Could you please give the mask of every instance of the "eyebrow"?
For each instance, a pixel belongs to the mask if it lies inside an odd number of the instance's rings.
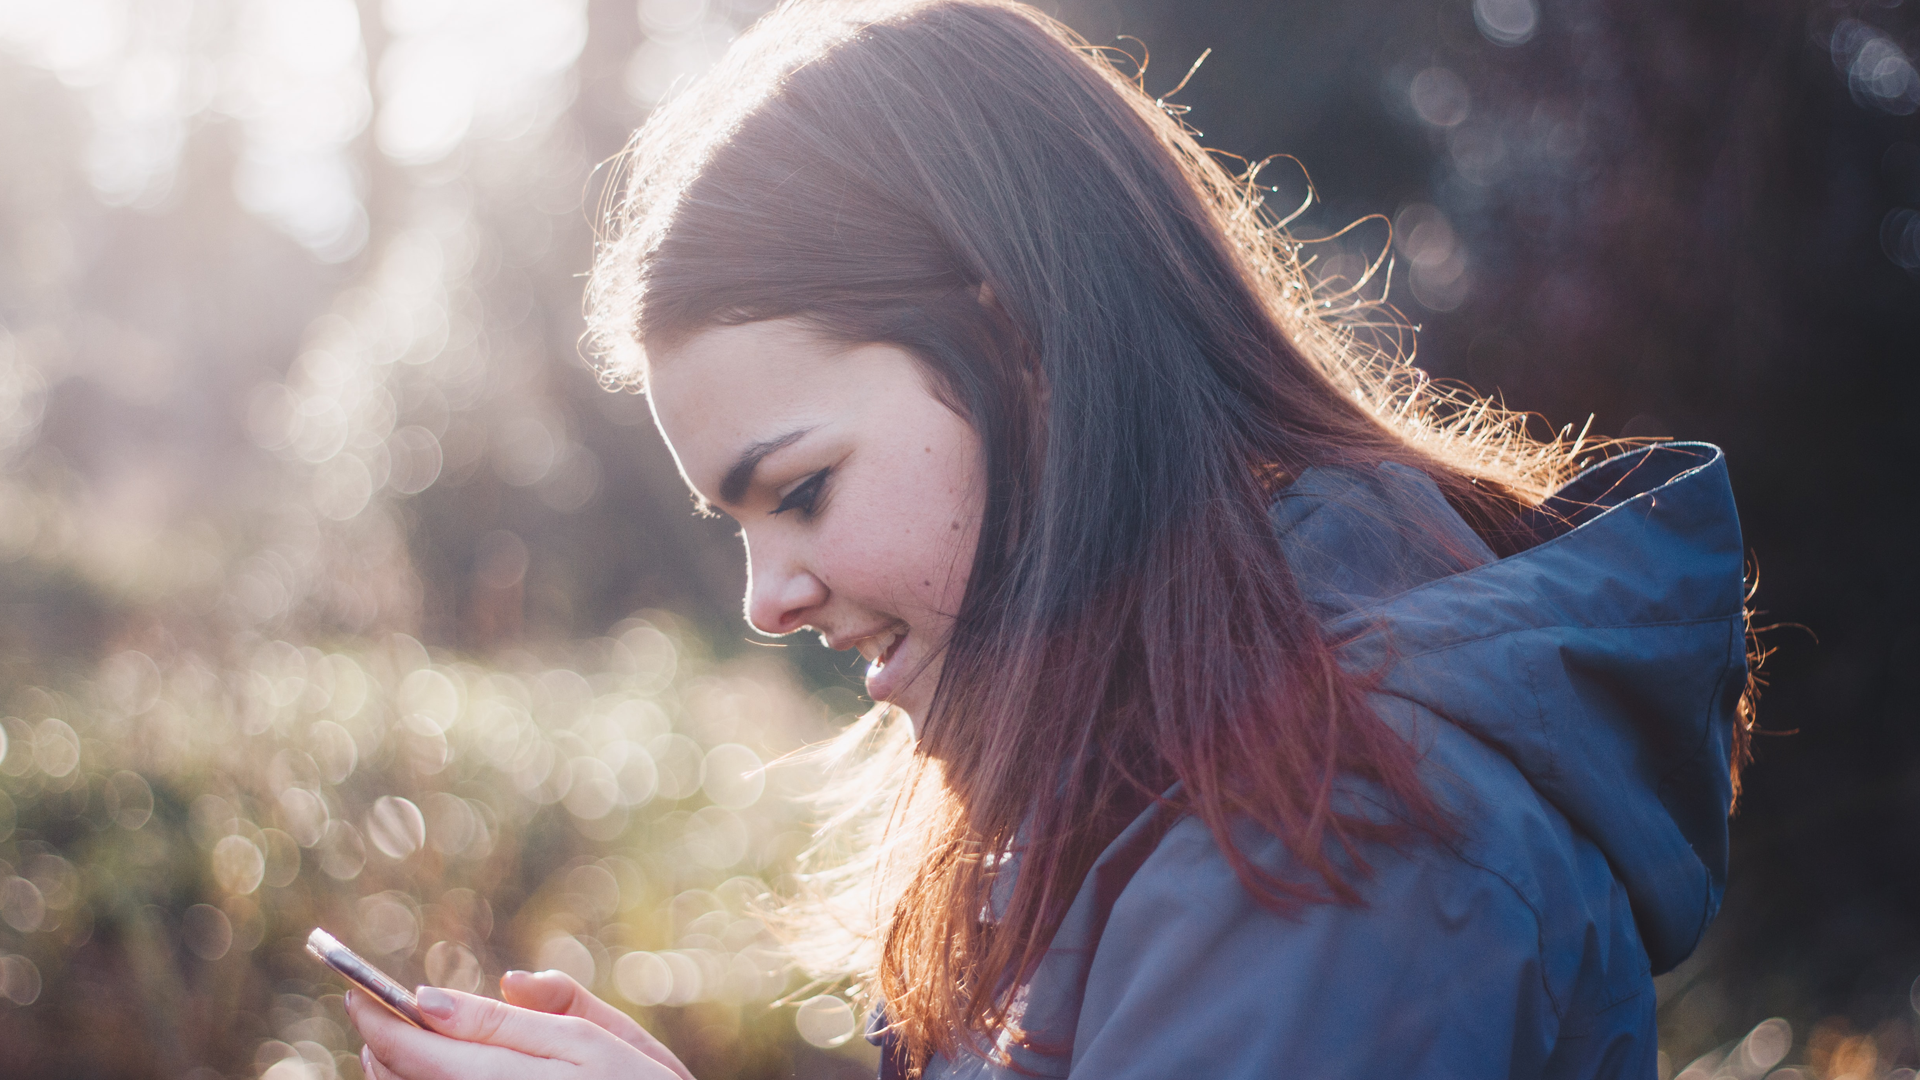
[[[795,430],[774,438],[754,443],[745,448],[725,474],[719,488],[720,501],[725,504],[738,504],[752,482],[754,472],[765,457],[796,442],[811,432],[813,427]]]

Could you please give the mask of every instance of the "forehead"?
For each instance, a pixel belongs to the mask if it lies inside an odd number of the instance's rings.
[[[735,428],[795,398],[795,392],[817,381],[840,348],[792,320],[778,320],[704,329],[669,349],[651,355],[647,386],[654,413],[670,438]]]

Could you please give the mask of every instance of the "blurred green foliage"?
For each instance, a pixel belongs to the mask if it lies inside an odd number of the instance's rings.
[[[844,723],[852,694],[806,695],[777,663],[715,660],[673,617],[655,612],[560,652],[488,666],[433,653],[403,634],[326,650],[267,639],[237,647],[229,664],[178,657],[164,668],[140,651],[119,652],[69,691],[18,694],[0,768],[0,995],[21,1007],[2,1056],[13,1075],[251,1075],[262,1069],[282,1080],[357,1076],[356,1043],[340,1009],[340,982],[303,953],[307,930],[322,925],[400,979],[484,992],[508,968],[559,969],[644,1017],[711,1075],[792,1075],[793,1010],[768,1006],[803,986],[758,915],[808,837],[805,811],[791,796],[817,782],[810,767],[779,758]],[[843,1003],[812,1003],[813,1039],[837,1046],[853,1022]],[[114,1038],[73,1040],[71,1033],[111,1025]]]

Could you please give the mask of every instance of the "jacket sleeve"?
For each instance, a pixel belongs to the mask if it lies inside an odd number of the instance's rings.
[[[1270,1078],[1497,1077],[1542,1075],[1560,1022],[1542,967],[1542,921],[1519,891],[1500,876],[1429,844],[1408,854],[1382,852],[1362,906],[1321,904],[1284,917],[1259,904],[1244,890],[1205,827],[1190,817],[1174,826],[1116,901],[1090,966],[1074,1041],[1071,1076],[1115,1080],[1204,1076],[1218,1080],[1266,1080]],[[1248,835],[1241,849],[1263,866],[1286,865],[1277,839]]]

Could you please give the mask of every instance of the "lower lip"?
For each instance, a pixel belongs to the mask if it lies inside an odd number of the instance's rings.
[[[875,701],[888,701],[899,688],[898,684],[902,666],[896,663],[907,635],[903,633],[881,660],[869,665],[865,685],[869,697]]]

